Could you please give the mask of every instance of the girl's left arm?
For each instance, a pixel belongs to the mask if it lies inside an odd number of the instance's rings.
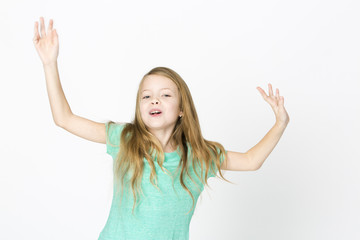
[[[270,154],[278,142],[284,131],[286,127],[286,124],[284,124],[276,122],[275,124],[270,130],[263,138],[262,140],[249,150],[247,152],[249,159],[250,164],[254,166],[253,169],[257,170],[261,167],[263,163],[267,158]]]
[[[283,133],[286,128],[289,121],[289,117],[284,107],[284,97],[279,95],[279,89],[276,89],[276,95],[273,94],[272,87],[269,82],[269,95],[266,95],[265,91],[259,87],[257,88],[263,97],[265,101],[269,103],[273,110],[275,114],[276,118],[276,123],[264,137],[261,141],[249,150],[247,152],[251,165],[255,166],[254,169],[259,169],[263,163],[270,154],[280,139]]]

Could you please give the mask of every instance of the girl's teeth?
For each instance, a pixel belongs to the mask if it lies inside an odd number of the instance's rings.
[[[160,112],[156,112],[158,111],[154,112],[151,112],[151,115],[160,114],[162,113]]]

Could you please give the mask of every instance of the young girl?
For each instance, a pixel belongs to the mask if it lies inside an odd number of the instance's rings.
[[[276,116],[276,122],[274,126],[258,144],[245,153],[226,151],[220,143],[206,140],[202,136],[198,118],[190,92],[184,80],[174,71],[165,67],[158,67],[153,69],[144,76],[139,85],[136,101],[136,111],[134,119],[131,123],[116,123],[111,121],[104,123],[98,123],[73,114],[63,93],[59,78],[57,66],[57,59],[59,47],[58,36],[50,18],[48,29],[45,33],[44,20],[41,16],[40,21],[41,38],[38,31],[38,22],[35,21],[34,44],[43,64],[51,108],[55,124],[76,135],[91,141],[106,144],[107,153],[113,157],[114,177],[114,193],[110,213],[105,226],[100,234],[99,239],[104,240],[136,239],[147,240],[185,240],[189,239],[189,225],[199,196],[207,182],[209,177],[215,177],[217,173],[225,180],[220,170],[243,171],[250,171],[259,169],[279,140],[289,122],[289,118],[284,106],[284,98],[279,96],[279,91],[274,97],[270,83],[268,97],[259,86],[258,89],[264,98],[271,106]]]

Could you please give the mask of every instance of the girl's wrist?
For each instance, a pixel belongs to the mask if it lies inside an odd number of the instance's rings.
[[[287,122],[277,121],[276,121],[275,125],[276,125],[281,128],[286,128],[288,123]]]
[[[57,65],[57,61],[53,61],[49,62],[43,63],[44,68],[45,67]]]

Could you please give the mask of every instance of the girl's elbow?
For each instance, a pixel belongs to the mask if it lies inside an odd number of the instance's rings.
[[[261,163],[261,165],[257,165],[252,168],[252,171],[256,171],[260,169],[262,165]]]

